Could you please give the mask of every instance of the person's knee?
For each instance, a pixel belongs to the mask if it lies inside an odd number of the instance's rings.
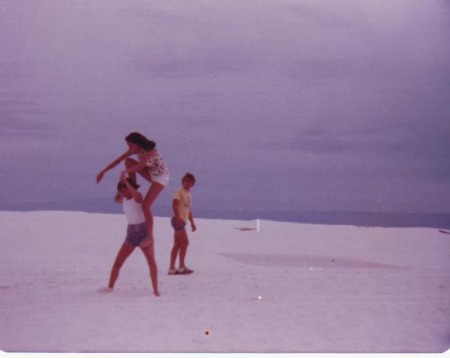
[[[136,165],[137,163],[137,161],[131,158],[126,158],[125,160],[125,164],[126,168],[129,168]]]
[[[142,206],[144,210],[144,212],[150,212],[151,214],[151,207],[152,201],[149,197],[145,197],[143,201]]]
[[[154,261],[155,260],[154,249],[152,244],[141,249],[145,257],[150,261]]]
[[[152,182],[151,186],[144,199],[144,203],[142,203],[149,206],[153,205],[152,204],[156,199],[164,188],[161,184],[153,182]]]
[[[180,241],[180,246],[184,248],[185,248],[189,245],[189,241],[187,237],[183,237]]]

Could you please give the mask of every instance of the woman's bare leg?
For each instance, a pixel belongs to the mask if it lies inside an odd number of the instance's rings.
[[[108,288],[113,289],[116,281],[117,281],[119,274],[121,268],[126,260],[131,254],[134,251],[135,247],[126,243],[124,243],[121,247],[117,255],[111,271],[109,283]]]
[[[126,169],[128,169],[137,165],[139,162],[134,159],[130,158],[127,158],[125,161],[125,165]],[[150,174],[144,169],[142,169],[138,171],[138,172],[143,178],[149,182],[153,182],[152,181]],[[129,173],[129,177],[132,178],[137,184],[136,173],[136,172],[132,172],[134,173]]]
[[[180,242],[176,231],[174,234],[174,243],[171,251],[170,258],[169,270],[176,270],[175,265],[179,250],[180,250]]]
[[[158,283],[158,271],[156,261],[154,255],[154,246],[155,245],[151,244],[141,249],[147,261],[149,268],[150,276],[154,294],[155,296],[159,296]]]
[[[161,184],[153,181],[144,199],[143,206],[143,210],[145,218],[147,229],[147,235],[149,235],[150,239],[153,239],[153,217],[151,207],[153,203],[165,187]]]
[[[183,230],[179,232],[180,251],[179,252],[179,267],[184,269],[185,265],[185,259],[189,242],[186,230]]]

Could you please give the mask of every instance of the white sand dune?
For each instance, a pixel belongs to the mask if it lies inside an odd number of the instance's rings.
[[[190,233],[191,242],[186,263],[196,272],[189,276],[167,276],[167,271],[172,232],[167,218],[155,218],[155,235],[161,297],[155,298],[151,293],[148,272],[143,255],[137,250],[124,265],[114,292],[108,293],[98,292],[106,285],[111,265],[124,236],[126,224],[123,215],[39,211],[35,212],[0,212],[1,237],[0,242],[0,348],[7,352],[275,352],[301,353],[338,352],[378,353],[443,352],[450,347],[450,235],[431,228],[380,228],[315,225],[261,221],[259,233],[254,229],[257,222],[197,219],[198,232]]]

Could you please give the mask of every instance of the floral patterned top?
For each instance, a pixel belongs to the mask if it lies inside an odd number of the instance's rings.
[[[168,176],[169,174],[167,166],[162,156],[154,149],[152,155],[147,157],[147,160],[145,164],[145,167],[148,172],[152,177],[165,175],[163,176]],[[143,152],[138,155],[140,161],[143,155],[148,154],[148,152]]]

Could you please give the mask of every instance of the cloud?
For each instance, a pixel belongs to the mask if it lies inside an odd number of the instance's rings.
[[[156,140],[174,175],[190,167],[201,175],[205,205],[216,205],[218,196],[225,197],[230,208],[236,199],[250,207],[262,197],[296,211],[299,197],[329,205],[345,206],[349,202],[372,202],[390,183],[412,182],[406,194],[411,197],[414,185],[424,188],[428,182],[431,192],[448,178],[448,85],[450,56],[443,27],[448,19],[438,2],[431,1],[425,5],[416,1],[343,0],[338,3],[325,1],[182,1],[162,2],[102,0],[94,2],[81,0],[76,3],[44,1],[29,11],[21,1],[22,8],[8,14],[7,21],[0,24],[7,36],[0,36],[2,46],[0,100],[3,164],[12,174],[20,172],[21,164],[5,164],[12,157],[33,162],[27,167],[37,173],[44,163],[54,164],[39,175],[63,196],[69,186],[73,196],[86,191],[86,184],[100,168],[125,149],[123,138],[130,131],[140,131]],[[358,199],[348,189],[357,187]],[[335,190],[341,190],[337,204]]]
[[[9,144],[17,140],[21,141],[25,138],[31,139],[44,138],[48,137],[50,128],[46,120],[46,111],[39,102],[39,96],[22,91],[13,92],[15,91],[2,90],[0,100],[0,135],[2,138],[4,148],[6,140]]]
[[[192,59],[170,58],[159,58],[137,59],[133,61],[135,68],[148,79],[159,79],[163,78],[174,79],[188,79],[192,77],[201,77],[216,76],[224,74],[233,74],[250,70],[252,68],[250,62],[246,60],[236,59],[226,59],[218,57],[219,58],[202,58]]]

